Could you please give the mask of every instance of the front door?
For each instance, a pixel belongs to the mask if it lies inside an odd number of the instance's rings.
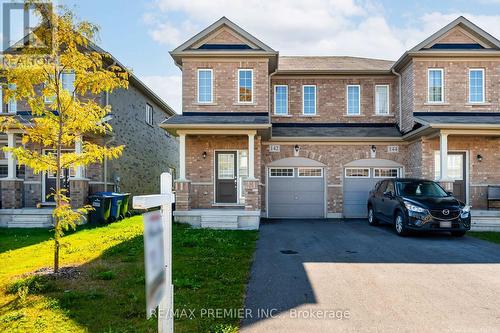
[[[43,202],[55,202],[54,196],[56,187],[56,171],[52,172],[46,172],[44,175],[44,190],[45,188]],[[70,169],[63,169],[60,177],[61,179],[61,188],[66,190],[64,193],[65,196],[70,197],[69,189],[70,189],[69,179],[70,179]],[[45,150],[45,154],[50,153],[54,153],[54,150]]]
[[[454,180],[453,187],[453,193],[454,197],[463,202],[467,201],[466,200],[466,154],[463,152],[452,152],[448,154],[448,176]]]
[[[215,185],[216,195],[216,203],[237,203],[237,151],[223,151],[214,153],[216,157],[215,164],[215,175],[216,181]]]

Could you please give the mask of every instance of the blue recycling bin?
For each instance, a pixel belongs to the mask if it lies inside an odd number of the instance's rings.
[[[111,196],[111,204],[110,215],[109,220],[112,222],[116,221],[121,218],[121,207],[125,195],[120,193],[112,192],[97,192],[96,195]]]

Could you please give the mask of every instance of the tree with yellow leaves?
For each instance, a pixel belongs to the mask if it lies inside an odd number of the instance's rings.
[[[56,8],[53,12],[47,10],[47,4],[26,2],[26,6],[30,6],[40,18],[40,23],[35,30],[36,40],[42,40],[51,45],[49,53],[42,56],[34,49],[27,47],[20,52],[4,55],[4,75],[10,89],[4,89],[4,101],[15,99],[25,102],[32,114],[32,119],[28,123],[19,121],[17,117],[4,117],[1,126],[3,131],[14,128],[22,130],[22,146],[3,149],[14,155],[20,164],[24,164],[36,173],[50,173],[55,174],[56,185],[53,193],[55,204],[53,213],[54,225],[54,274],[59,271],[59,252],[61,238],[66,230],[73,228],[83,220],[91,207],[87,206],[72,210],[66,191],[61,185],[62,170],[102,162],[104,158],[111,159],[117,158],[122,154],[123,146],[109,147],[87,140],[86,136],[107,134],[113,129],[103,120],[111,111],[110,106],[103,106],[94,98],[104,92],[111,92],[115,89],[128,87],[128,71],[114,63],[110,55],[95,47],[93,43],[98,32],[98,27],[90,22],[77,20],[72,12],[63,8]],[[73,83],[69,86],[62,78],[69,73]],[[82,152],[66,149],[75,147],[76,143],[83,147]],[[42,154],[39,148],[49,149],[56,153]]]

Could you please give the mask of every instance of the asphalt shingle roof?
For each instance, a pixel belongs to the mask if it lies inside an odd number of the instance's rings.
[[[273,123],[272,132],[272,136],[275,137],[351,137],[376,137],[399,138],[402,136],[398,129],[394,126],[349,126],[338,125],[322,126],[318,126],[282,127]]]
[[[278,62],[278,72],[293,71],[385,71],[389,72],[395,61],[366,58],[343,56],[280,56]]]
[[[191,115],[187,116],[183,115],[174,115],[163,122],[163,124],[229,124],[250,124],[248,125],[257,124],[269,124],[269,117],[260,115],[239,115],[235,116],[231,115],[197,115],[193,116]]]

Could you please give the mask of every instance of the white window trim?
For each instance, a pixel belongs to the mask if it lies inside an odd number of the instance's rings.
[[[375,114],[381,116],[391,115],[390,114],[390,85],[388,84],[383,84],[379,85],[375,85]],[[387,99],[386,103],[387,109],[387,113],[380,113],[379,110],[379,106],[377,100],[377,87],[386,87],[387,89]]]
[[[300,167],[299,169],[298,167],[297,176],[300,178],[323,178],[323,168],[315,167]],[[320,170],[321,172],[322,173],[318,176],[301,176],[300,173],[301,170]]]
[[[362,114],[361,109],[361,86],[359,85],[347,85],[346,88],[346,115],[349,116],[359,116]],[[350,114],[349,111],[349,87],[358,87],[359,91],[358,106],[358,113],[354,114]]]
[[[289,114],[289,104],[288,85],[274,85],[274,115],[280,116],[284,116]],[[276,105],[277,89],[279,87],[285,87],[286,89],[286,100],[287,108],[286,113],[279,113],[279,114],[275,111],[277,111]]]
[[[12,114],[16,114],[17,112],[17,101],[14,96],[8,101],[7,102],[7,113]],[[10,84],[9,82],[8,87],[8,89],[11,90],[17,90],[17,88],[15,84]],[[2,97],[3,99],[3,96]],[[13,109],[15,110],[12,110]]]
[[[305,116],[313,116],[317,115],[317,106],[318,108],[317,101],[317,86],[315,85],[303,85],[302,88],[302,115]],[[306,114],[305,111],[305,88],[308,87],[314,87],[315,100],[315,104],[314,113],[312,114]]]
[[[358,167],[351,167],[349,168],[345,168],[344,170],[344,174],[345,178],[371,178],[371,170],[370,168]],[[347,174],[347,170],[354,170],[352,169],[357,170],[359,169],[368,170],[368,176],[348,176]]]
[[[146,102],[145,113],[145,122],[149,125],[153,126],[154,121],[153,116],[154,112],[153,110],[153,106],[151,104],[147,103]],[[151,115],[149,115],[148,108],[149,105],[151,111]],[[150,119],[151,117],[151,121],[150,123]]]
[[[269,177],[272,178],[294,178],[295,176],[295,168],[291,167],[271,167],[273,168],[269,168]],[[271,170],[278,170],[281,169],[291,169],[292,171],[292,175],[290,176],[272,176],[271,174]]]
[[[445,84],[444,69],[442,68],[428,68],[427,73],[427,103],[434,104],[443,104],[445,101]],[[432,71],[439,71],[441,72],[442,92],[441,97],[442,97],[441,101],[431,101],[430,98],[430,84],[429,86],[430,72]]]
[[[395,179],[393,178],[398,178],[400,174],[400,169],[398,168],[374,168],[373,171],[373,178],[390,179],[388,178]],[[390,176],[392,177],[386,176],[376,176],[376,170],[397,170],[397,175],[395,176]]]
[[[237,92],[237,97],[238,103],[243,104],[250,104],[254,103],[254,84],[255,86],[254,77],[254,71],[253,69],[249,69],[241,68],[242,69],[238,69],[238,73]],[[251,101],[241,101],[240,98],[240,73],[243,71],[250,71],[251,73],[251,84],[252,82],[251,89]]]
[[[486,93],[485,88],[486,90],[485,73],[485,69],[483,68],[469,68],[468,73],[468,103],[473,104],[484,104],[485,102],[485,97]],[[482,100],[480,101],[471,101],[471,95],[470,82],[471,84],[470,77],[471,71],[481,71],[482,75],[482,85],[483,83],[482,92]]]
[[[200,104],[204,104],[213,103],[214,97],[213,92],[214,88],[213,81],[214,83],[213,71],[212,69],[206,68],[199,68],[197,71],[197,102]],[[209,71],[211,74],[211,97],[210,101],[200,101],[200,72],[203,71]]]

